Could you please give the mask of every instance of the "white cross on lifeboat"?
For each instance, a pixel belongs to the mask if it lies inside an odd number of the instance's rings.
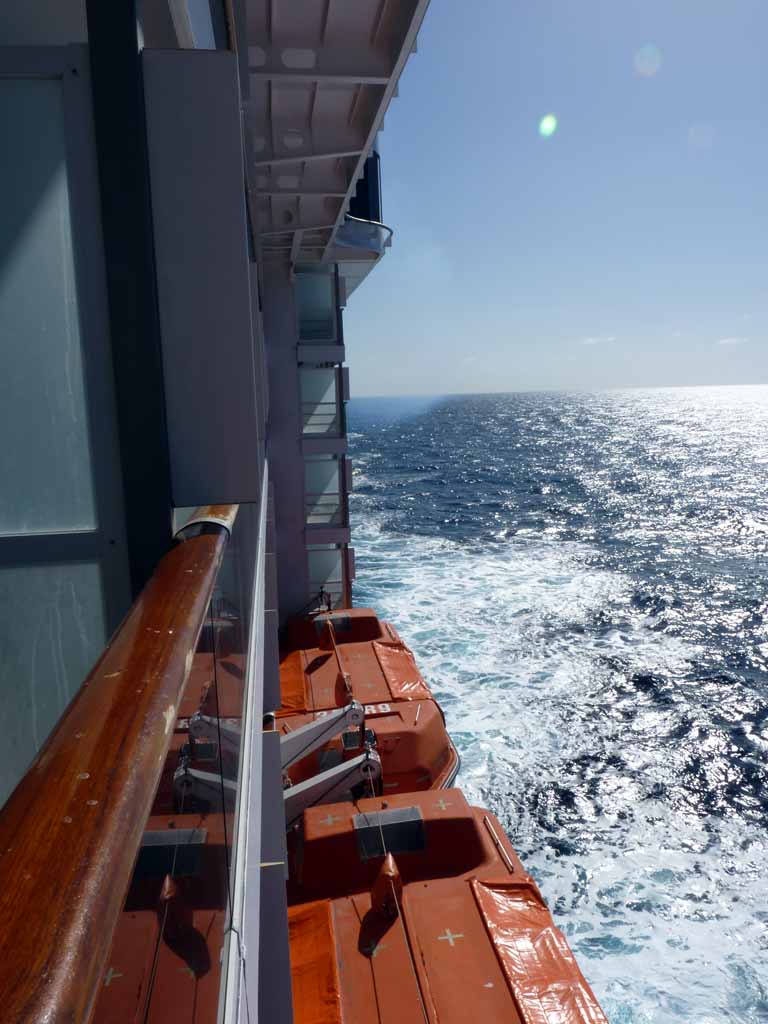
[[[327,825],[327,826],[331,827],[334,823],[342,820],[342,816],[333,816],[329,813],[325,818],[319,820],[319,824]]]
[[[445,811],[451,805],[442,798],[436,804],[439,809]]]
[[[453,949],[456,940],[465,938],[462,933],[457,933],[455,934],[450,931],[450,929],[446,929],[445,934],[438,936],[438,940],[447,941]]]

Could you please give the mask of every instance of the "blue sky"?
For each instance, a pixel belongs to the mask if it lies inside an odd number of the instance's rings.
[[[396,231],[392,249],[351,299],[344,319],[353,395],[503,391],[546,388],[768,383],[768,59],[768,1],[759,0],[433,0],[419,38],[419,52],[410,59],[381,135],[384,219]],[[558,129],[549,139],[539,136],[539,121],[550,112],[558,117]]]

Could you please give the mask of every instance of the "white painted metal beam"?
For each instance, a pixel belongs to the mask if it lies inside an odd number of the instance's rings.
[[[348,194],[344,191],[336,191],[329,189],[322,189],[299,188],[295,189],[258,189],[256,190],[260,196],[278,197],[320,197],[343,198]]]
[[[259,236],[264,237],[286,235],[290,235],[294,233],[300,234],[304,232],[323,231],[332,229],[335,224],[329,224],[307,225],[300,224],[267,231],[261,231]]]
[[[258,67],[249,67],[249,75],[253,78],[271,81],[316,82],[338,85],[355,85],[359,84],[385,86],[389,83],[390,79],[388,75],[376,74],[366,70],[334,71],[326,71],[319,69],[291,69],[283,67],[276,68]]]
[[[286,156],[266,158],[261,159],[254,162],[254,166],[286,165],[293,164],[300,164],[311,161],[327,160],[332,159],[340,159],[350,157],[360,157],[363,152],[360,148],[346,150],[337,150],[325,152],[324,151]]]
[[[304,232],[300,229],[295,232],[292,240],[290,257],[291,263],[295,263],[297,259],[300,250]]]
[[[363,170],[365,159],[373,147],[377,133],[380,129],[388,106],[396,90],[400,76],[415,45],[418,34],[430,0],[418,0],[413,16],[391,75],[381,97],[376,115],[373,119],[365,142],[351,178],[347,195],[350,199]],[[343,220],[347,206],[347,202],[342,201],[336,221],[323,253],[322,261],[327,262],[337,229]],[[381,18],[385,14],[382,9]],[[377,25],[376,32],[380,29]]]

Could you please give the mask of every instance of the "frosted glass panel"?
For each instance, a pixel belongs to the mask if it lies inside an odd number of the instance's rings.
[[[336,548],[331,550],[312,550],[308,551],[309,567],[309,573],[312,584],[317,587],[322,586],[328,586],[335,583],[339,585],[342,581],[342,553],[340,549]]]
[[[98,565],[86,563],[66,564],[0,568],[0,678],[4,682],[5,695],[0,704],[0,734],[3,738],[3,752],[0,758],[0,806],[26,769],[101,652],[106,642],[102,602],[102,583]]]
[[[320,368],[322,369],[301,369],[301,382],[302,402],[308,402],[321,403],[336,402],[336,369]]]
[[[307,525],[316,526],[339,525],[343,521],[340,490],[339,462],[335,457],[321,458],[307,459],[305,463],[305,521]]]
[[[305,488],[307,494],[339,494],[339,461],[333,457],[305,461]]]
[[[83,369],[63,131],[62,87],[60,81],[0,79],[0,137],[3,141],[3,156],[0,160],[0,437],[0,534],[94,529],[96,520],[85,403]]]
[[[338,434],[340,429],[340,418],[337,397],[337,371],[333,369],[304,369],[300,371],[302,401],[303,429],[304,434]]]
[[[329,600],[331,607],[340,607],[343,602],[344,592],[342,552],[338,547],[322,550],[318,549],[308,550],[309,586],[310,593],[314,596],[322,591],[325,595],[323,603]]]

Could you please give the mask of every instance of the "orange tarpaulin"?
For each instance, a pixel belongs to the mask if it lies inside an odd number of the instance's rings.
[[[387,641],[373,641],[373,647],[393,700],[409,700],[430,698],[431,694],[416,666],[412,652],[402,643]]]
[[[609,1024],[577,965],[564,936],[554,925],[551,915],[532,885],[512,882],[484,883],[473,878],[471,886],[481,914],[522,1019],[527,1024]]]
[[[294,1020],[296,1024],[342,1024],[339,984],[336,959],[336,946],[333,930],[331,902],[323,900],[289,908],[288,913]]]
[[[281,714],[294,713],[300,713],[307,710],[307,703],[305,683],[305,670],[302,651],[293,651],[282,660],[280,667],[281,701]]]

